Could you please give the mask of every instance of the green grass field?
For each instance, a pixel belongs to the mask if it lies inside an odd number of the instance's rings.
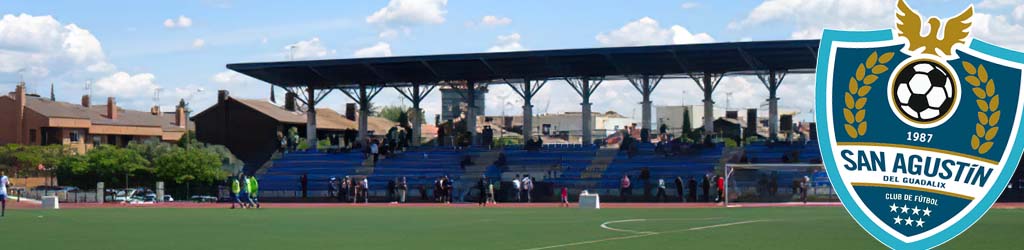
[[[255,210],[150,208],[117,208],[48,210],[14,210],[0,220],[0,249],[332,249],[531,249],[547,247],[554,249],[876,249],[885,248],[865,232],[839,207],[656,209],[613,209],[591,210],[544,208],[270,208]],[[946,249],[1020,249],[1024,241],[1024,209],[993,209],[977,224],[959,237],[940,247]],[[608,224],[615,229],[635,232],[619,231],[601,228],[603,222],[630,219],[649,219]]]

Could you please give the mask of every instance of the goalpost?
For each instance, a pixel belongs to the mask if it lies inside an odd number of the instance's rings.
[[[743,164],[735,164],[731,163],[725,165],[723,205],[728,207],[731,199],[735,202],[760,202],[764,203],[801,201],[801,184],[805,177],[810,181],[806,184],[808,200],[825,200],[832,201],[835,196],[834,190],[825,173],[824,164],[798,163]]]

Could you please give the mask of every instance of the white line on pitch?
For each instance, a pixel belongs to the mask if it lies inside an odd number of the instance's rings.
[[[661,234],[664,233],[670,233],[684,231],[697,231],[707,229],[753,223],[769,221],[770,220],[753,220],[736,222],[719,224],[699,227],[695,227],[682,230],[675,230],[660,232],[646,232],[612,228],[607,226],[607,224],[630,222],[646,221],[649,219],[631,219],[627,220],[612,221],[606,222],[601,225],[602,228],[614,231],[630,233],[634,233],[634,235],[614,237],[595,240],[577,242],[526,249],[524,250],[539,250],[565,247],[589,244],[611,241],[637,238]]]

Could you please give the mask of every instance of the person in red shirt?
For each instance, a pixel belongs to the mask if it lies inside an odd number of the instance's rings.
[[[569,207],[568,194],[568,188],[563,186],[561,190],[561,194],[562,206],[567,207]]]
[[[719,200],[720,202],[724,201],[724,190],[725,186],[724,179],[722,176],[718,176],[717,181],[717,187],[719,195],[718,201]]]

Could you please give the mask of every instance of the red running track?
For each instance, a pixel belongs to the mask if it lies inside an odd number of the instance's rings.
[[[260,207],[267,208],[336,208],[359,207],[445,207],[468,208],[478,207],[477,203],[459,203],[451,204],[429,203],[406,203],[402,204],[392,203],[263,203]],[[232,204],[226,203],[167,202],[169,203],[139,204],[105,203],[101,204],[93,203],[60,203],[61,209],[91,208],[229,208]],[[692,208],[713,208],[722,207],[722,203],[601,203],[602,208],[664,208],[669,209]],[[805,204],[798,202],[789,202],[787,203],[732,203],[729,207],[838,207],[842,204],[838,202],[813,202]],[[555,208],[560,207],[561,203],[506,203],[490,204],[486,207],[511,208]],[[27,201],[17,202],[9,200],[7,204],[9,209],[39,209],[41,204]],[[996,203],[992,208],[1001,209],[1024,209],[1024,203]],[[576,203],[571,203],[569,207],[576,207]]]

